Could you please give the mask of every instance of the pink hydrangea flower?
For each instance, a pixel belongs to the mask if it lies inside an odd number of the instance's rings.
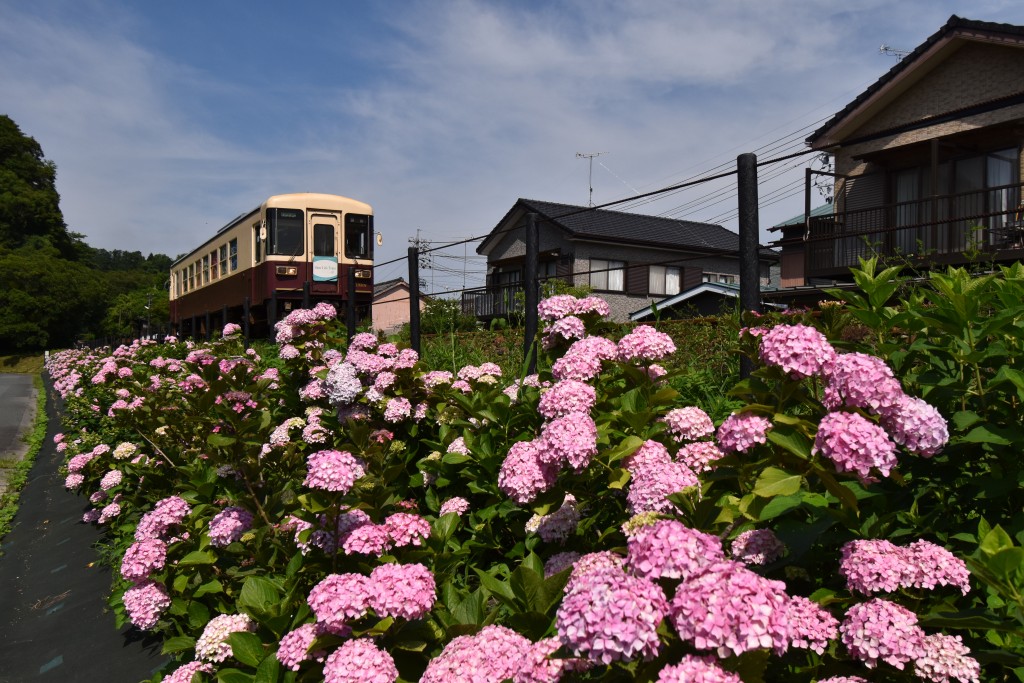
[[[384,414],[384,420],[392,424],[397,423],[409,418],[412,413],[412,405],[410,401],[403,397],[391,398],[387,403]]]
[[[712,441],[696,441],[680,448],[676,455],[676,459],[687,466],[696,473],[700,473],[712,470],[715,461],[725,457],[725,453]]]
[[[659,520],[648,526],[641,527],[628,538],[626,564],[635,575],[651,579],[667,578],[688,579],[703,571],[712,564],[725,560],[721,541],[718,537],[690,528],[675,520]]]
[[[163,586],[153,581],[145,581],[128,588],[122,596],[122,601],[132,624],[142,630],[149,630],[155,627],[164,611],[170,606],[171,600]]]
[[[310,455],[307,461],[307,475],[303,483],[309,487],[333,492],[348,493],[357,479],[365,476],[365,469],[363,463],[347,451],[339,451],[331,449],[317,452]]]
[[[333,629],[346,627],[344,621],[359,619],[369,608],[372,591],[371,579],[358,574],[346,573],[328,575],[309,591],[308,602],[318,621]]]
[[[396,513],[387,517],[383,525],[388,534],[393,545],[397,547],[402,547],[410,545],[420,546],[424,540],[430,537],[431,531],[430,523],[420,515],[409,513]]]
[[[101,480],[100,484],[101,490],[108,491],[120,484],[123,478],[123,474],[120,470],[111,470],[106,473]]]
[[[589,413],[596,400],[596,391],[592,386],[572,379],[561,381],[542,393],[538,405],[538,411],[541,415],[549,420],[575,413]]]
[[[980,683],[980,665],[970,654],[970,650],[962,641],[961,637],[942,634],[935,634],[923,637],[921,646],[922,652],[915,661],[914,672],[919,678],[936,683],[948,683],[954,679],[963,683]]]
[[[327,654],[326,650],[321,649],[310,652],[310,647],[317,637],[329,632],[323,623],[308,623],[300,626],[282,637],[275,657],[284,667],[293,671],[299,671],[301,663],[308,661],[314,661],[323,662]]]
[[[198,661],[194,661],[182,665],[173,671],[173,672],[163,679],[162,683],[191,683],[197,673],[211,675],[215,672],[212,664]]]
[[[580,513],[576,505],[576,498],[571,494],[566,494],[563,502],[558,510],[546,515],[535,514],[525,525],[526,533],[537,533],[545,542],[554,543],[563,543],[575,532],[580,520]]]
[[[819,655],[823,654],[829,643],[838,636],[838,620],[816,602],[801,596],[794,596],[789,598],[785,608],[787,629],[791,647],[814,650]]]
[[[252,527],[253,514],[241,507],[231,506],[226,508],[211,519],[209,527],[210,544],[216,547],[225,547],[231,543],[238,541]]]
[[[545,327],[542,332],[543,336],[542,343],[545,349],[551,349],[563,342],[575,340],[583,338],[586,334],[585,324],[582,320],[574,316],[569,316],[560,319]]]
[[[208,622],[196,643],[195,648],[197,659],[210,662],[222,662],[233,655],[232,649],[226,638],[232,633],[255,631],[256,625],[247,614],[223,614],[214,617]]]
[[[871,470],[876,470],[887,477],[897,462],[895,446],[883,429],[860,414],[844,412],[834,412],[826,415],[820,422],[811,454],[820,453],[833,462],[838,472],[852,472],[864,483],[875,481]]]
[[[706,571],[682,582],[677,590],[671,606],[671,619],[680,637],[699,650],[715,650],[720,657],[739,655],[746,651],[767,648],[784,651],[788,644],[788,631],[785,619],[788,599],[782,582],[767,579],[749,570],[740,563],[728,561],[711,565]]]
[[[549,578],[554,575],[566,570],[572,568],[575,562],[580,559],[581,555],[575,551],[566,551],[553,554],[545,563],[544,568],[544,572],[545,578]]]
[[[64,483],[65,489],[72,490],[79,488],[84,482],[84,475],[80,473],[70,473],[66,478]]]
[[[451,640],[437,657],[429,661],[419,683],[460,683],[464,681],[476,683],[501,683],[516,676],[531,653],[533,644],[527,639],[509,628],[498,625],[488,625],[474,635],[459,636]]]
[[[360,553],[380,556],[393,546],[393,540],[386,525],[369,523],[360,526],[352,530],[342,541],[342,548],[346,554]]]
[[[324,683],[395,683],[399,674],[393,658],[367,637],[347,641],[337,650],[328,656],[324,665]]]
[[[151,573],[164,567],[166,560],[166,546],[163,541],[156,539],[149,539],[133,543],[126,551],[121,564],[121,575],[126,579],[138,584],[148,578]]]
[[[823,369],[827,380],[821,401],[829,410],[835,410],[841,407],[859,407],[877,414],[884,413],[896,405],[903,396],[901,385],[895,378],[891,369],[880,358],[862,353],[839,354],[832,365]]]
[[[568,316],[576,314],[577,298],[571,295],[557,295],[543,300],[538,303],[538,316],[541,320],[548,321],[555,321]]]
[[[912,453],[926,457],[930,457],[940,452],[949,440],[948,425],[937,409],[921,399],[904,395],[894,406],[882,414],[881,424],[889,433],[895,442],[903,446]]]
[[[697,407],[690,406],[682,408],[670,410],[663,419],[677,442],[688,441],[697,441],[713,435],[715,431],[714,423],[705,411]]]
[[[860,603],[850,608],[840,626],[841,639],[852,657],[862,662],[869,668],[875,668],[881,660],[901,670],[924,654],[923,643],[924,633],[918,625],[917,616],[907,608],[882,599],[876,598],[864,603]]]
[[[622,557],[610,551],[599,551],[586,554],[574,562],[572,566],[573,570],[568,581],[564,587],[564,592],[567,594],[575,590],[576,585],[583,581],[590,572],[611,568],[622,571],[625,565]]]
[[[675,504],[668,500],[668,496],[700,485],[698,478],[686,465],[678,462],[670,462],[662,464],[654,464],[641,468],[637,468],[629,484],[627,495],[628,510],[633,515],[646,512],[668,512],[675,508]]]
[[[832,366],[836,360],[837,354],[824,335],[812,327],[797,325],[778,325],[760,336],[760,358],[767,365],[778,366],[795,379],[821,375],[825,368]]]
[[[459,516],[463,515],[470,508],[470,503],[465,498],[459,497],[454,497],[445,501],[440,507],[439,516],[442,516],[446,514],[453,513]]]
[[[724,452],[745,452],[757,444],[764,444],[767,440],[767,433],[773,425],[768,419],[750,412],[743,413],[733,413],[722,422],[717,431],[716,438],[720,449]]]
[[[619,353],[615,343],[603,337],[597,336],[589,336],[574,342],[563,356],[552,365],[552,374],[556,380],[574,379],[585,382],[591,380],[600,373],[603,361],[615,359]]]
[[[661,670],[656,683],[742,683],[742,679],[738,675],[724,670],[716,664],[712,657],[700,657],[693,655],[685,655],[680,663],[675,665],[668,665]]]
[[[670,336],[646,325],[640,325],[620,340],[617,345],[617,355],[620,361],[629,362],[638,360],[647,362],[662,360],[676,351],[676,346]]]
[[[578,472],[584,469],[597,452],[597,429],[594,420],[587,413],[575,412],[554,419],[545,425],[540,436],[540,447],[537,454],[542,463],[556,466],[567,464]]]
[[[785,546],[770,529],[753,529],[742,532],[734,539],[731,546],[731,554],[733,558],[747,564],[760,565],[768,564],[781,557],[785,551]]]
[[[556,614],[556,625],[559,639],[570,652],[593,662],[607,665],[615,661],[628,661],[638,658],[649,660],[657,656],[661,646],[657,630],[668,609],[666,597],[658,585],[646,579],[632,576],[615,567],[589,571],[576,581],[571,591],[566,594]]]
[[[377,566],[370,574],[369,604],[380,617],[394,617],[409,620],[420,619],[430,611],[436,599],[436,586],[434,577],[430,570],[422,564],[385,564]]]
[[[172,527],[182,522],[191,511],[190,505],[183,499],[177,496],[171,496],[157,502],[153,509],[143,515],[135,531],[135,540],[140,541],[149,538],[163,538]]]
[[[604,317],[610,315],[610,305],[603,299],[596,296],[587,296],[577,301],[574,308],[574,314],[578,316],[593,314],[597,316]]]

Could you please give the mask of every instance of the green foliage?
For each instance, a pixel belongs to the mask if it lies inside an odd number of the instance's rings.
[[[459,301],[454,299],[430,298],[425,301],[420,317],[420,324],[422,333],[435,335],[450,334],[455,332],[475,330],[477,326],[475,318],[471,315],[464,313]]]
[[[857,275],[862,288],[842,306],[785,320],[816,322],[837,335],[836,345],[883,354],[912,396],[923,396],[950,417],[951,443],[930,459],[902,452],[891,476],[862,480],[838,468],[813,445],[824,414],[823,377],[796,379],[777,367],[757,366],[749,379],[734,382],[737,350],[757,359],[758,337],[738,333],[738,321],[690,322],[672,331],[680,351],[672,357],[630,362],[606,358],[593,382],[595,449],[581,467],[564,466],[547,486],[518,502],[497,482],[514,444],[532,440],[549,449],[539,400],[567,343],[542,352],[538,381],[511,386],[522,370],[512,362],[521,337],[482,333],[492,346],[453,333],[437,336],[450,346],[426,362],[385,375],[384,400],[361,394],[333,405],[317,397],[317,381],[328,377],[328,352],[345,351],[339,324],[319,323],[293,341],[296,358],[273,358],[273,346],[248,353],[237,339],[218,340],[206,348],[139,346],[116,355],[133,373],[90,382],[100,368],[95,358],[81,362],[82,396],[68,396],[68,411],[83,453],[99,443],[136,442],[146,457],[121,460],[98,458],[88,464],[86,492],[112,468],[123,471],[121,515],[109,528],[112,566],[134,538],[135,523],[161,497],[178,494],[192,506],[161,566],[149,577],[166,587],[173,602],[157,624],[167,652],[189,661],[204,625],[216,614],[246,613],[257,623],[254,631],[229,637],[235,654],[216,674],[222,680],[311,681],[323,678],[316,663],[286,673],[273,654],[284,635],[315,620],[306,596],[327,574],[367,574],[382,564],[424,564],[436,579],[436,601],[423,618],[406,620],[368,610],[348,622],[354,637],[369,636],[395,659],[402,681],[414,681],[451,640],[495,623],[509,626],[533,641],[552,636],[569,572],[545,573],[545,564],[561,551],[627,553],[630,534],[657,519],[672,519],[722,540],[725,548],[744,531],[769,528],[785,543],[787,553],[752,570],[785,584],[788,594],[809,597],[837,617],[868,598],[853,591],[837,571],[845,544],[855,539],[885,539],[900,545],[927,538],[969,559],[975,590],[903,588],[885,596],[915,611],[929,634],[941,629],[962,636],[984,667],[984,681],[1024,665],[1021,643],[1021,511],[1012,494],[1020,488],[1018,404],[1024,396],[1024,368],[1019,368],[1024,272],[1017,266],[978,281],[956,271],[934,275],[928,290],[913,290],[868,263]],[[763,442],[722,456],[692,486],[666,494],[664,508],[632,517],[630,494],[640,484],[633,457],[641,447],[680,449],[664,420],[668,411],[698,401],[711,405],[717,422],[735,409],[767,417],[772,425]],[[782,654],[760,647],[718,662],[746,682],[778,680],[810,681],[865,672],[835,641],[821,654],[794,646]],[[354,509],[377,525],[413,509],[429,523],[429,536],[371,553],[338,551],[328,539]],[[662,649],[654,660],[602,663],[571,676],[576,681],[655,680],[662,666],[702,650],[664,621],[658,631]],[[358,455],[364,472],[350,487],[327,491],[305,484],[309,455],[329,447]],[[505,372],[470,376],[468,392],[445,383],[425,387],[421,372],[489,361],[505,345]],[[210,520],[230,504],[253,514],[253,527],[223,546],[211,541]],[[539,525],[567,506],[582,514],[563,540],[538,534]],[[388,418],[387,405],[396,398],[424,411],[422,419]],[[586,329],[613,340],[629,332],[589,318]],[[875,673],[886,680],[915,680],[913,671],[881,665]],[[466,512],[440,515],[441,506],[458,495],[469,503]],[[665,575],[658,583],[668,596],[686,587],[681,579]],[[119,581],[111,603],[122,624],[127,620]],[[312,648],[334,649],[342,639],[324,633]],[[124,392],[142,399],[134,409],[116,407]],[[653,360],[664,366],[665,375],[649,371]],[[849,407],[877,424],[878,415]],[[268,364],[280,370],[277,377],[263,375]],[[362,391],[383,374],[369,373]],[[380,352],[389,359],[401,353],[390,347]],[[767,316],[758,322],[770,325],[782,316]]]

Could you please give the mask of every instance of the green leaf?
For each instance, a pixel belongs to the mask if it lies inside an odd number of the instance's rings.
[[[211,433],[206,440],[209,445],[216,448],[223,448],[235,444],[237,440],[235,437],[216,433]]]
[[[231,646],[233,658],[248,666],[257,667],[260,663],[265,658],[267,653],[260,639],[256,634],[247,632],[235,632],[228,635],[227,642]]]
[[[803,497],[798,494],[783,496],[777,496],[767,503],[761,510],[759,516],[760,520],[766,520],[771,519],[800,506],[803,501]]]
[[[970,443],[987,443],[999,445],[1011,445],[1015,436],[1019,436],[1019,430],[1013,430],[992,425],[981,425],[973,429],[960,440]]]
[[[462,464],[473,459],[471,456],[466,455],[454,452],[450,453],[446,453],[442,458],[442,463],[455,465]]]
[[[519,566],[510,577],[510,587],[513,593],[529,611],[543,612],[547,605],[546,597],[544,589],[544,576],[525,566]]]
[[[623,468],[616,468],[609,471],[608,488],[611,489],[620,490],[624,488],[629,481],[631,476],[629,471]]]
[[[217,672],[217,681],[220,683],[253,683],[254,679],[253,675],[241,671],[237,669],[230,668],[228,669],[222,669]]]
[[[485,589],[493,595],[504,601],[512,603],[515,599],[515,595],[510,586],[505,582],[478,568],[474,567],[474,570],[480,578],[481,584]]]
[[[1003,550],[1014,547],[1013,540],[1001,526],[997,525],[986,534],[979,545],[979,550],[987,556],[991,557]]]
[[[281,600],[280,592],[275,584],[266,578],[255,576],[248,576],[243,585],[237,603],[239,609],[249,614],[258,620],[266,616],[271,615],[272,607],[279,604]]]
[[[796,425],[784,424],[777,419],[781,416],[777,413],[773,427],[766,435],[769,442],[782,448],[803,460],[809,460],[813,444],[810,438]]]
[[[976,424],[983,419],[976,413],[972,411],[959,411],[952,416],[952,420],[958,431],[963,431]]]
[[[172,654],[192,649],[195,647],[196,639],[189,636],[176,636],[165,640],[160,654]]]
[[[258,668],[254,679],[254,683],[277,683],[280,675],[280,664],[276,656],[268,656],[263,659]]]
[[[181,560],[178,561],[178,566],[193,566],[212,565],[217,561],[217,557],[213,551],[207,550],[193,551],[184,556]]]
[[[219,580],[213,579],[203,584],[197,588],[194,594],[194,597],[200,597],[209,594],[215,594],[223,592],[223,587]]]
[[[753,493],[758,496],[768,498],[776,496],[789,496],[799,492],[803,479],[801,475],[795,475],[775,467],[768,467],[761,473],[754,487]]]
[[[966,630],[967,629],[1008,631],[1017,631],[1020,626],[1019,622],[999,618],[993,613],[989,611],[982,612],[978,611],[965,611],[953,613],[934,613],[918,616],[921,625],[933,628]]]

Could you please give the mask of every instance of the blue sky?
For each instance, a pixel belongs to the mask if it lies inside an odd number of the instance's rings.
[[[755,150],[761,160],[799,150],[804,137],[892,66],[896,58],[879,54],[880,44],[911,50],[955,14],[981,20],[1024,24],[1024,8],[1015,0],[847,0],[643,0],[358,2],[37,0],[0,0],[0,113],[10,115],[56,164],[65,220],[93,246],[178,255],[270,194],[312,190],[350,196],[373,204],[384,242],[379,261],[404,256],[410,236],[444,243],[487,233],[519,197],[587,205],[589,164],[576,153],[604,152],[593,160],[594,203],[604,203],[679,182],[703,171],[734,168],[737,154]],[[725,181],[665,197],[630,210],[735,226],[735,194]],[[762,230],[803,211],[801,180],[809,158],[761,169]],[[470,245],[435,255],[434,270],[420,275],[434,292],[479,282],[482,268]],[[381,268],[379,280],[404,275],[404,263]]]

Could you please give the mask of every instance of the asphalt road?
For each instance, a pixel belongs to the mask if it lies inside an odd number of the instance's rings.
[[[111,585],[111,571],[96,563],[97,553],[93,546],[102,536],[95,527],[80,522],[88,500],[65,491],[58,469],[63,461],[51,438],[61,427],[52,396],[47,403],[48,433],[24,488],[12,531],[0,542],[0,683],[46,682],[77,683],[132,683],[150,678],[169,658],[160,654],[160,641],[129,627],[119,631],[105,601]],[[0,417],[5,425],[21,422],[24,399],[17,380],[0,383]]]
[[[29,430],[34,417],[36,396],[32,375],[4,373],[0,375],[0,459],[20,458],[26,451],[28,446],[21,440],[21,436]]]

